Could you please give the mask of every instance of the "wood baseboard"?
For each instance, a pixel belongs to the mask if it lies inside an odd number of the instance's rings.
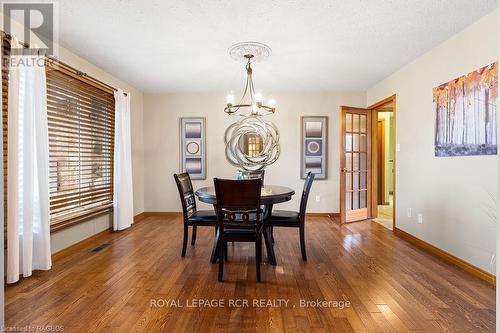
[[[144,218],[153,217],[182,217],[183,213],[181,212],[144,212]]]
[[[399,237],[415,245],[423,250],[436,256],[443,260],[464,270],[492,285],[495,286],[496,282],[496,277],[490,273],[487,272],[463,260],[418,238],[400,229],[395,227],[394,230],[394,234]]]
[[[141,221],[145,219],[145,212],[143,212],[134,216],[134,223],[140,222]]]
[[[333,218],[340,217],[340,213],[323,213],[319,212],[321,213],[306,213],[306,217],[328,217]]]

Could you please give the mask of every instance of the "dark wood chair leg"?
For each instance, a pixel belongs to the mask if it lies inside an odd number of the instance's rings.
[[[304,227],[300,227],[299,229],[300,237],[300,242],[302,257],[304,261],[307,261],[306,249],[305,242],[305,232]]]
[[[273,206],[274,205],[270,204],[266,206],[267,215],[265,217],[263,230],[262,230],[267,252],[267,257],[269,261],[270,264],[275,266],[277,265],[276,258],[274,252],[273,246],[272,231],[272,226],[271,215],[273,208]]]
[[[218,281],[223,281],[223,270],[224,260],[221,258],[224,258],[225,241],[224,241],[221,239],[220,239],[218,248],[219,250],[219,258],[218,277]]]
[[[267,257],[269,261],[270,264],[275,266],[277,265],[276,258],[274,254],[274,251],[270,235],[270,231],[268,227],[264,227],[263,232],[264,241],[266,246],[267,253]]]
[[[257,235],[255,247],[256,251],[256,269],[257,281],[260,282],[261,282],[261,271],[262,251],[262,234],[259,232]]]
[[[219,252],[218,248],[220,240],[220,238],[217,227],[216,229],[215,227],[215,233],[214,242],[211,255],[211,260],[210,260],[212,264],[215,264],[217,260],[218,256],[218,252]]]
[[[274,235],[273,231],[274,232],[273,228],[274,227],[270,226],[270,231],[272,243],[275,243]]]
[[[191,245],[194,246],[196,241],[197,227],[198,226],[192,226],[192,234]]]
[[[186,224],[184,224],[184,232],[183,239],[182,254],[181,252],[182,257],[184,257],[186,253],[188,238],[188,225]]]

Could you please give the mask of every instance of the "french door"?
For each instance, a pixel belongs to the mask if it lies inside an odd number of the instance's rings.
[[[340,176],[340,199],[341,222],[353,222],[367,219],[370,217],[371,197],[371,135],[372,131],[371,124],[371,110],[342,106],[341,109],[341,123]]]

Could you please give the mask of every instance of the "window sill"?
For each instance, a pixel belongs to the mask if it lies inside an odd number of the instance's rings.
[[[90,220],[94,218],[108,214],[113,212],[113,208],[111,204],[109,207],[106,207],[94,212],[88,213],[84,215],[79,216],[71,218],[66,220],[51,224],[50,227],[50,232],[52,233],[57,232],[62,230]]]

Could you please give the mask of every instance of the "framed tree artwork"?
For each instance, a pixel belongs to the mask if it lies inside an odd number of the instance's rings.
[[[436,113],[435,124],[435,156],[440,156],[497,155],[497,134],[496,111],[498,92],[498,63],[496,62],[443,84],[433,89],[433,106]]]
[[[205,117],[200,117],[196,118],[192,117],[184,117],[179,120],[180,132],[180,171],[189,173],[191,179],[206,179],[206,171],[205,132]]]
[[[326,116],[305,116],[301,118],[301,178],[304,179],[309,171],[315,174],[315,179],[327,179],[327,139],[328,125]]]

